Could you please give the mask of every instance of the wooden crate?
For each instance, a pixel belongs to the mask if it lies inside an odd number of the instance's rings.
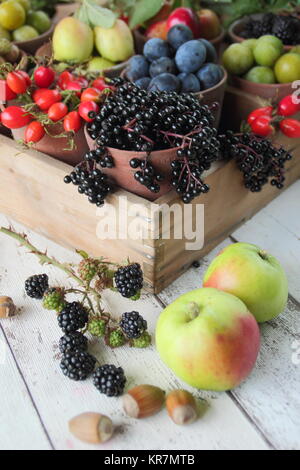
[[[69,248],[83,249],[96,256],[104,256],[118,262],[122,261],[128,257],[133,261],[141,263],[145,274],[146,289],[151,292],[158,293],[184,272],[194,260],[198,260],[281,192],[269,184],[261,193],[252,194],[243,185],[242,176],[232,161],[219,165],[206,179],[212,190],[194,202],[193,207],[197,204],[204,204],[205,216],[205,246],[199,251],[186,251],[186,243],[190,241],[184,237],[180,239],[164,239],[163,226],[152,215],[165,204],[168,208],[175,203],[183,206],[177,195],[172,192],[160,198],[153,203],[120,189],[110,196],[104,210],[108,211],[107,219],[112,220],[112,211],[119,213],[119,205],[126,197],[128,203],[125,221],[129,224],[143,224],[145,228],[144,237],[136,240],[127,238],[123,220],[117,223],[119,234],[117,239],[100,240],[97,235],[98,224],[103,225],[103,220],[99,216],[104,213],[87,202],[86,198],[78,194],[74,186],[64,184],[63,177],[71,171],[69,166],[43,154],[33,151],[22,151],[15,142],[4,136],[0,136],[0,176],[1,180],[0,203],[0,211],[20,222],[37,232]],[[229,89],[225,102],[225,110],[227,122],[232,118],[232,126],[258,105],[253,97]],[[295,157],[288,165],[286,188],[300,177],[300,141],[294,141]]]

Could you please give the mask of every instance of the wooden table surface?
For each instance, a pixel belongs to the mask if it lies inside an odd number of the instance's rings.
[[[0,449],[103,449],[108,450],[125,449],[200,449],[300,449],[300,180],[222,243],[222,247],[236,241],[250,242],[259,245],[279,258],[288,274],[290,296],[286,311],[277,319],[262,326],[262,347],[256,369],[243,385],[229,393],[194,392],[203,402],[204,414],[199,421],[185,428],[174,425],[163,411],[151,419],[137,421],[125,417],[122,412],[119,399],[111,399],[99,394],[92,384],[90,379],[82,383],[71,382],[62,375],[59,368],[58,340],[61,335],[54,313],[43,310],[39,302],[29,299],[24,292],[24,280],[31,275],[47,271],[52,285],[71,284],[64,274],[51,266],[41,267],[34,255],[28,254],[10,238],[0,235],[0,295],[10,295],[21,309],[20,315],[14,318],[0,321],[0,388],[2,401],[0,408]],[[159,385],[167,390],[184,385],[162,364],[153,346],[145,350],[136,350],[125,347],[112,351],[93,340],[91,351],[101,363],[113,363],[124,367],[129,385],[144,383]],[[134,304],[109,291],[103,296],[108,310],[118,316],[125,311],[137,310],[147,318],[152,334],[158,316],[164,306],[183,293],[201,286],[201,278],[212,258],[220,250],[220,246],[202,260],[200,269],[192,268],[172,285],[158,296],[144,294],[140,300]],[[114,439],[102,446],[89,446],[78,441],[69,434],[67,423],[70,418],[85,411],[95,411],[110,415],[117,427]],[[33,243],[59,259],[70,262],[77,260],[77,255],[25,229]],[[0,226],[12,225],[19,230],[23,228],[0,214]]]

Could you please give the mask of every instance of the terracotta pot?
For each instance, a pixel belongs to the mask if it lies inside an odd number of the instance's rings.
[[[218,84],[211,88],[207,90],[200,92],[196,94],[199,99],[203,104],[207,105],[211,105],[216,102],[219,103],[219,108],[215,111],[213,113],[215,117],[215,127],[218,128],[220,121],[225,92],[227,84],[228,75],[225,69],[223,68],[224,75],[222,79]],[[126,68],[121,74],[122,77],[126,77]]]
[[[245,26],[245,25],[250,18],[250,16],[246,16],[234,22],[230,27],[228,31],[229,35],[231,39],[234,43],[241,43],[246,40],[242,37],[240,35],[243,30],[244,30]],[[258,20],[262,18],[263,14],[253,14],[255,15],[251,15],[251,18]],[[294,46],[292,46],[286,45],[288,46],[284,46],[284,50],[287,52],[291,50]]]
[[[82,160],[84,155],[89,149],[85,136],[84,127],[74,136],[75,146],[74,150],[65,150],[68,146],[69,143],[67,137],[60,138],[52,137],[47,134],[41,140],[33,146],[33,149],[51,156],[65,163],[75,166]],[[12,130],[12,135],[16,141],[24,139],[26,128]],[[63,131],[62,124],[57,124],[48,128],[51,135],[60,135]]]
[[[129,62],[124,62],[119,64],[118,64],[108,69],[102,70],[101,74],[108,78],[115,78],[119,76],[126,67],[128,63]],[[47,57],[51,57],[52,55],[52,44],[53,43],[49,42],[48,43],[41,46],[36,52],[36,57],[40,57],[42,58]]]
[[[225,69],[223,68],[224,75],[222,80],[215,86],[209,89],[204,91],[197,94],[202,104],[211,105],[216,102],[220,104],[217,110],[213,112],[215,119],[215,127],[218,128],[220,122],[223,105],[224,97],[227,85],[228,75]]]
[[[292,87],[292,83],[282,84],[262,84],[251,82],[240,77],[236,76],[231,76],[230,80],[235,87],[245,92],[262,98],[267,100],[272,99],[279,101],[286,96],[293,93],[296,90]]]
[[[165,177],[165,181],[160,184],[161,189],[159,193],[154,194],[135,180],[134,175],[137,170],[131,168],[129,163],[131,159],[136,158],[144,159],[147,154],[144,152],[123,151],[118,149],[108,148],[109,151],[114,160],[114,168],[110,169],[102,169],[103,172],[111,176],[116,184],[122,188],[130,192],[147,199],[153,201],[158,198],[169,192],[172,188],[170,180],[170,163],[177,157],[177,150],[176,148],[152,152],[150,161],[153,163],[157,172]],[[91,139],[86,130],[85,131],[86,139],[91,150],[95,149],[95,141]]]
[[[144,34],[142,28],[138,28],[133,31],[133,32],[135,43],[135,49],[137,54],[142,54],[143,52],[144,46],[148,39]],[[213,39],[209,41],[214,45],[216,49],[218,54],[220,54],[221,48],[225,35],[226,34],[224,29],[223,28],[219,36],[214,39]]]
[[[23,50],[32,55],[36,53],[37,49],[39,48],[48,41],[50,40],[53,34],[54,28],[54,24],[52,24],[51,28],[47,31],[41,35],[33,39],[26,41],[14,42],[19,48]]]

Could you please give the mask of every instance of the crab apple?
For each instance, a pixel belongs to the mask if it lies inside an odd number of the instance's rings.
[[[197,13],[198,16],[200,21],[200,25],[201,37],[207,39],[213,39],[217,37],[221,32],[221,24],[219,18],[215,12],[211,10],[207,9],[203,9],[198,12]]]
[[[285,272],[277,259],[270,254],[255,245],[244,243],[234,243],[223,250],[213,261],[206,272],[202,286],[216,288],[234,295],[244,302],[260,324],[275,318],[283,311],[286,305],[288,297],[288,284]]]
[[[175,374],[189,384],[199,389],[218,391],[226,391],[237,387],[251,372],[256,362],[260,346],[260,332],[256,321],[243,302],[233,295],[211,288],[204,288],[192,291],[178,298],[163,311],[159,318],[156,331],[156,343],[158,351],[163,361],[172,369]]]

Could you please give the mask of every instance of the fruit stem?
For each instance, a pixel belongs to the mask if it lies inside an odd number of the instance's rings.
[[[10,229],[4,227],[0,227],[0,232],[13,238],[17,240],[23,247],[27,248],[30,252],[38,257],[42,265],[47,264],[52,265],[65,272],[68,276],[74,280],[83,287],[86,288],[85,282],[80,279],[73,271],[69,265],[61,263],[54,258],[48,256],[47,254],[40,251],[33,245],[28,241],[26,234],[19,234]],[[95,298],[97,302],[100,302],[101,296],[95,289],[89,287],[89,291]]]

